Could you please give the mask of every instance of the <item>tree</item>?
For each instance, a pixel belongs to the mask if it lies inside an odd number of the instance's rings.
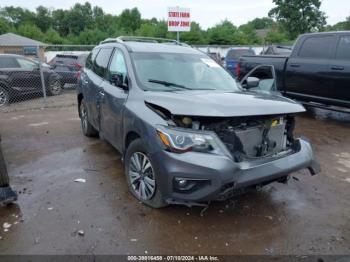
[[[66,14],[65,17],[65,21],[68,25],[70,33],[75,34],[73,35],[78,35],[87,28],[88,29],[92,29],[93,25],[92,8],[90,3],[86,2],[83,5],[78,3],[73,6]]]
[[[282,27],[288,34],[289,38],[294,39],[300,34],[315,31],[320,31],[326,24],[326,17],[324,12],[320,11],[321,1],[319,0],[273,0],[273,2],[277,6],[269,11],[269,16],[276,19],[280,23]]]
[[[40,6],[36,8],[35,24],[40,28],[42,32],[46,32],[52,25],[52,18],[51,13],[49,9],[43,6]]]
[[[45,43],[54,44],[61,45],[59,44],[64,44],[64,39],[60,36],[58,32],[51,27],[46,32],[44,36],[44,41]]]
[[[21,24],[16,31],[18,34],[26,37],[41,41],[43,41],[44,35],[42,32],[36,25],[32,24]]]
[[[203,44],[204,40],[204,37],[202,29],[201,29],[199,24],[194,22],[191,22],[191,28],[190,32],[185,32],[181,34],[181,41],[183,41],[189,44]]]
[[[264,18],[255,18],[254,20],[250,21],[245,25],[248,25],[252,27],[252,28],[256,30],[263,29],[267,29],[271,28],[274,23],[275,23],[271,18],[267,17],[262,17]]]
[[[0,34],[2,34],[6,33],[10,31],[10,26],[5,19],[1,18],[0,19]]]
[[[126,32],[131,34],[135,32],[141,25],[141,15],[137,8],[132,8],[134,9],[125,9],[120,15],[118,19],[119,19],[119,23],[120,27],[126,31]]]
[[[237,38],[237,29],[230,21],[226,20],[224,20],[224,21],[211,28],[208,29],[208,43],[211,44],[224,45],[235,44],[239,44],[239,42]]]

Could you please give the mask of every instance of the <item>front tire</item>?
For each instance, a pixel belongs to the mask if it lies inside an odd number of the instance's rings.
[[[48,93],[49,96],[53,96],[58,95],[62,93],[62,87],[61,82],[58,78],[54,77],[55,78],[51,78],[49,82]]]
[[[9,94],[5,88],[1,86],[0,87],[0,108],[5,106],[9,104]]]
[[[79,114],[81,122],[81,126],[83,134],[88,137],[95,137],[98,135],[98,131],[89,123],[88,118],[88,114],[86,106],[84,99],[83,99],[80,104],[79,109]]]
[[[157,175],[153,167],[152,162],[147,152],[147,148],[146,147],[141,139],[135,139],[129,146],[126,153],[124,167],[128,186],[130,191],[133,195],[136,198],[144,204],[154,208],[159,208],[167,206],[167,205],[163,199],[159,188],[159,184],[157,181]]]

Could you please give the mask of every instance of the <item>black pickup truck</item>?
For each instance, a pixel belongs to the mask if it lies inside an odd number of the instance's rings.
[[[238,79],[242,79],[246,75],[254,68],[259,65],[273,65],[276,71],[277,85],[277,89],[284,95],[300,101],[306,103],[310,102],[329,106],[337,106],[350,108],[350,30],[343,32],[337,32],[315,33],[301,35],[297,40],[289,57],[287,56],[245,56],[240,58],[238,73],[239,71]]]

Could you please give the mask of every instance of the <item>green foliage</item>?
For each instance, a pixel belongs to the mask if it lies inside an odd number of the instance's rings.
[[[346,21],[340,22],[332,26],[330,26],[330,25],[326,27],[326,31],[337,31],[350,30],[350,16],[348,17],[347,17]]]
[[[315,31],[319,31],[323,29],[326,24],[326,17],[324,13],[320,11],[321,1],[319,0],[272,0],[276,7],[269,11],[269,16],[276,19],[280,24],[287,34],[290,39],[294,39],[300,34]]]
[[[11,28],[9,24],[4,18],[0,18],[0,34],[4,34],[5,33],[10,32],[10,28]]]
[[[176,33],[167,31],[167,21],[155,19],[142,19],[140,12],[137,8],[123,10],[118,16],[107,14],[99,7],[87,2],[83,4],[77,3],[69,10],[57,9],[52,10],[44,6],[38,6],[34,12],[20,7],[9,6],[0,8],[0,33],[13,32],[51,44],[87,44],[95,45],[107,37],[116,37],[122,35],[133,35],[176,39]],[[180,40],[189,44],[239,45],[246,45],[270,43],[281,43],[293,41],[301,33],[319,30],[350,30],[350,18],[333,26],[324,27],[325,23],[325,16],[320,10],[320,0],[272,0],[277,6],[269,12],[270,17],[257,18],[237,28],[228,19],[204,31],[197,22],[191,22],[191,32],[181,32]],[[267,30],[267,35],[265,39],[259,36],[256,30]]]
[[[17,34],[30,38],[40,41],[43,41],[44,35],[42,32],[36,25],[32,24],[20,24],[16,31]]]
[[[256,30],[261,29],[268,29],[272,27],[275,23],[271,18],[267,17],[262,17],[264,18],[256,18],[253,20],[247,23],[246,25],[250,26],[251,28]]]
[[[48,43],[60,45],[60,44],[64,44],[64,39],[60,36],[58,32],[51,27],[48,29],[47,29],[43,39],[43,42]]]
[[[119,26],[129,34],[130,32],[131,34],[134,33],[141,25],[141,15],[137,8],[132,8],[134,9],[126,9],[120,14],[119,19]]]

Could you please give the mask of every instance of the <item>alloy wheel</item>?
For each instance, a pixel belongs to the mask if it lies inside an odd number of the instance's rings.
[[[8,102],[8,96],[6,92],[3,88],[0,88],[0,107],[6,105]]]
[[[86,109],[84,104],[81,104],[80,109],[81,124],[84,134],[87,132],[87,124],[88,126],[87,114]]]
[[[55,79],[57,80],[54,80],[50,87],[50,90],[53,95],[57,95],[60,94],[61,90],[61,85],[59,81],[60,80]]]
[[[156,186],[155,177],[154,173],[153,168],[149,159],[144,153],[138,152],[132,154],[130,160],[128,174],[130,179],[130,183],[132,188],[134,192],[138,197],[139,199],[144,200],[148,200],[152,198],[156,190]]]

